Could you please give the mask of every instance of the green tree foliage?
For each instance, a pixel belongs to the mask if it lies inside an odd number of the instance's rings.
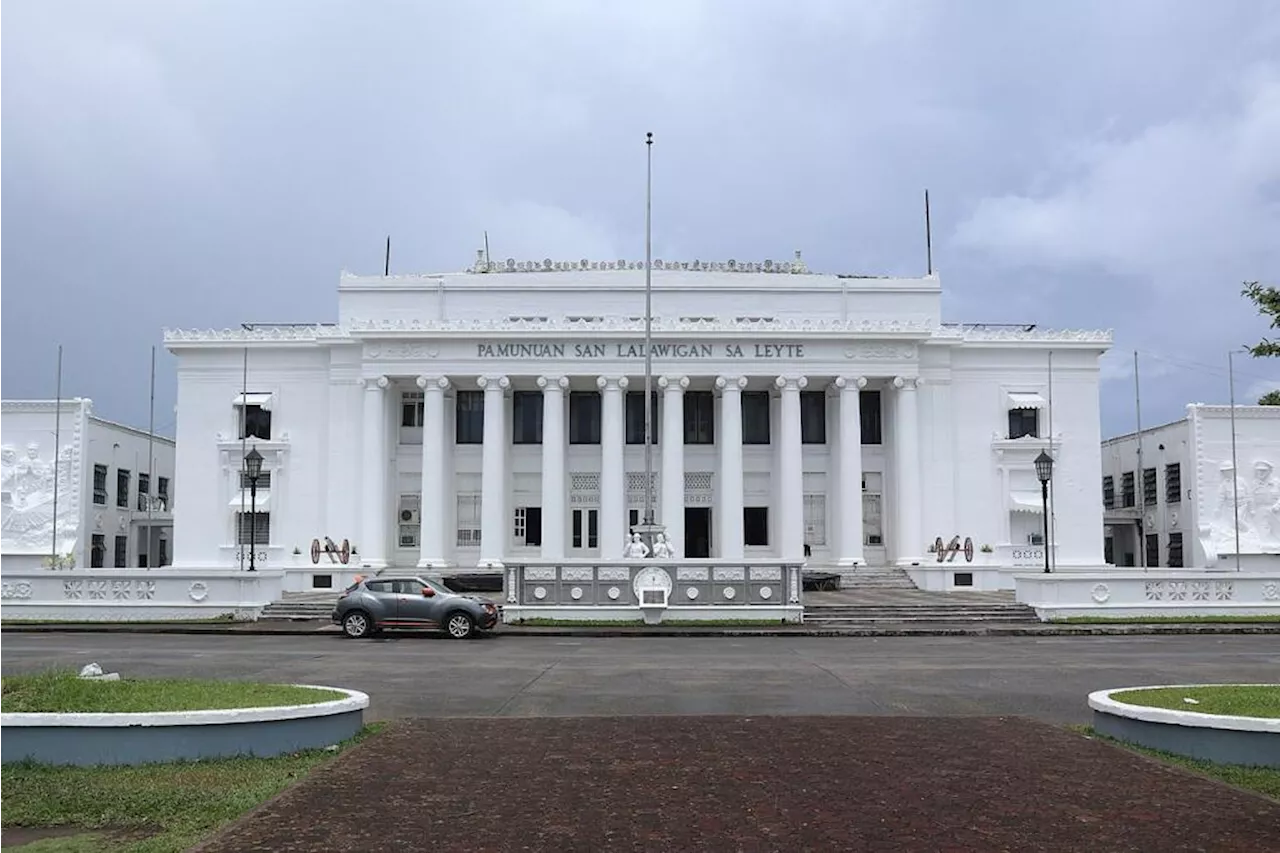
[[[1270,318],[1270,328],[1275,329],[1280,328],[1280,288],[1263,286],[1258,281],[1245,282],[1242,294],[1252,301],[1263,316]],[[1280,356],[1280,340],[1272,340],[1264,338],[1259,344],[1246,348],[1255,357],[1271,357]]]
[[[1268,392],[1258,399],[1258,405],[1269,405],[1280,406],[1280,389],[1279,389]]]

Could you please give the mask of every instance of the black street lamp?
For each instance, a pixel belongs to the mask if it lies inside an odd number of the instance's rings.
[[[249,571],[256,571],[255,565],[256,545],[256,485],[261,473],[263,457],[254,447],[245,457],[246,472],[250,483],[251,493],[249,519],[250,559]]]
[[[1051,480],[1054,460],[1046,451],[1042,451],[1034,461],[1037,476],[1042,486],[1042,495],[1045,559],[1044,573],[1050,572],[1048,493],[1048,485]]]

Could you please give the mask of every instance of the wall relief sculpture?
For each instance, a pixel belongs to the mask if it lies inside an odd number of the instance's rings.
[[[1208,527],[1209,543],[1216,554],[1235,553],[1237,514],[1239,529],[1239,546],[1242,553],[1280,552],[1280,485],[1270,461],[1261,459],[1254,462],[1248,476],[1238,474],[1229,460],[1218,465],[1219,479],[1214,490],[1205,497],[1209,506],[1202,507],[1202,516],[1211,519]]]
[[[54,512],[54,460],[41,458],[39,445],[33,442],[27,445],[23,453],[8,445],[0,447],[0,542],[4,551],[48,553],[53,541],[55,525]],[[57,517],[58,553],[64,554],[74,549],[77,537],[78,500],[73,448],[69,445],[62,448],[58,462],[58,498]]]

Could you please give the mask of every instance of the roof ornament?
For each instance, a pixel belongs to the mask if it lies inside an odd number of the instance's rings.
[[[794,256],[794,260],[791,265],[791,273],[796,274],[807,273],[808,271],[806,266],[801,256],[801,250],[795,250]]]

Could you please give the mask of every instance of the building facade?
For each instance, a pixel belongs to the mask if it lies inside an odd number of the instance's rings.
[[[1234,413],[1235,451],[1232,457],[1232,407],[1191,404],[1186,417],[1176,422],[1117,437],[1103,442],[1102,490],[1105,515],[1105,557],[1115,566],[1158,567],[1235,568],[1239,552],[1241,569],[1280,570],[1280,476],[1273,471],[1280,457],[1280,406],[1236,406]]]
[[[174,440],[93,416],[91,400],[76,398],[58,401],[4,401],[0,404],[3,466],[1,551],[4,569],[53,568],[163,567],[172,561],[172,503],[175,463]]]
[[[336,324],[251,325],[224,331],[165,331],[166,345],[178,359],[177,460],[181,497],[175,567],[236,566],[250,543],[263,564],[333,572],[329,543],[350,545],[349,567],[492,567],[532,559],[620,559],[645,506],[645,492],[678,557],[807,559],[809,566],[933,565],[935,540],[969,539],[975,564],[1011,570],[1043,563],[1043,516],[1033,460],[1044,449],[1054,455],[1054,557],[1059,566],[1102,566],[1098,363],[1110,333],[942,323],[940,280],[812,274],[798,255],[791,263],[654,263],[652,283],[651,477],[645,481],[644,263],[479,261],[463,273],[401,276],[340,276]],[[242,458],[253,447],[266,459],[252,507],[246,497]]]

